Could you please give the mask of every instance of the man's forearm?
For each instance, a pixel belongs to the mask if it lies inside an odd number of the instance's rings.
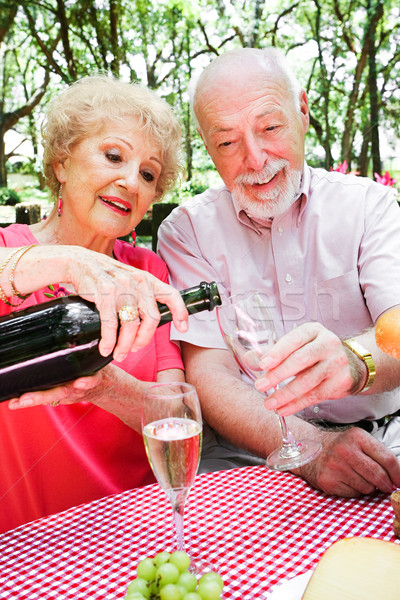
[[[353,338],[370,351],[375,364],[376,374],[374,382],[370,388],[362,393],[367,395],[372,394],[377,394],[392,390],[400,385],[400,360],[392,357],[381,350],[377,345],[375,339],[375,328],[372,328],[368,331]],[[363,364],[364,378],[366,373],[366,368]],[[353,360],[359,360],[356,356]]]

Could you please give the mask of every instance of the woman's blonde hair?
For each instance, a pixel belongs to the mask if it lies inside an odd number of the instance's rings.
[[[174,186],[182,171],[180,160],[182,132],[178,121],[169,105],[154,92],[141,84],[123,82],[107,76],[96,75],[85,77],[72,84],[65,90],[50,102],[42,129],[42,134],[44,153],[43,161],[44,173],[51,191],[56,197],[60,185],[54,172],[53,165],[66,159],[71,153],[73,147],[84,139],[97,133],[105,119],[115,120],[130,117],[137,118],[143,133],[158,144],[161,150],[162,170],[158,181],[156,199],[160,198],[163,194]]]

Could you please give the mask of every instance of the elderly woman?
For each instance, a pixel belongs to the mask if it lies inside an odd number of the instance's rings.
[[[137,226],[153,201],[160,198],[174,183],[179,172],[180,127],[168,105],[147,88],[103,77],[86,77],[72,85],[54,100],[48,111],[43,131],[44,145],[44,165],[49,187],[58,199],[47,220],[31,226],[15,224],[0,230],[0,314],[48,301],[49,297],[75,293],[96,303],[102,322],[101,354],[108,355],[114,350],[114,361],[96,374],[43,392],[27,393],[0,406],[0,452],[2,464],[0,482],[0,532],[25,522],[85,502],[153,481],[140,433],[140,414],[143,392],[150,382],[183,380],[183,368],[178,347],[169,341],[169,324],[156,329],[158,321],[157,300],[168,304],[174,315],[174,322],[181,331],[187,328],[187,313],[178,292],[167,285],[168,273],[164,263],[151,251],[133,246],[120,240]],[[122,320],[117,341],[118,311],[126,304],[132,320]],[[34,405],[29,412],[15,409]]]

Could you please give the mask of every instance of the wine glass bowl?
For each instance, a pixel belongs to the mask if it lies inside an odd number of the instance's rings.
[[[274,323],[261,295],[255,291],[248,294],[231,297],[217,309],[218,323],[226,344],[231,351],[241,371],[253,382],[264,372],[259,366],[259,360],[276,341],[276,333]],[[290,470],[305,464],[314,459],[321,450],[321,445],[313,440],[296,440],[288,427],[286,420],[275,412],[278,418],[283,440],[282,445],[271,453],[266,460],[266,465],[275,470]]]
[[[155,384],[146,389],[142,414],[142,430],[147,456],[154,474],[160,486],[166,494],[172,506],[176,529],[178,550],[185,551],[184,530],[184,514],[185,502],[196,476],[200,459],[202,439],[202,420],[200,406],[196,390],[191,384],[180,382]]]

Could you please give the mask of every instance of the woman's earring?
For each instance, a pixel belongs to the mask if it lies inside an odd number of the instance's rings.
[[[60,217],[62,213],[62,184],[60,184],[59,192],[58,197],[57,211],[58,217]]]

